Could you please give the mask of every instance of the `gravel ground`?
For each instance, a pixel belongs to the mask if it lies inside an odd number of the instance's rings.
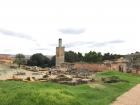
[[[0,73],[0,80],[12,79],[14,74],[16,74],[18,72],[25,72],[26,74],[26,76],[22,75],[24,76],[20,75],[15,77],[24,78],[32,76],[31,72],[30,72],[23,70],[19,69],[21,70],[17,69],[19,70],[13,70],[9,71],[11,70]]]
[[[117,101],[115,101],[110,105],[140,105],[140,84],[137,85],[131,89],[127,92],[122,95],[115,100]]]
[[[3,80],[12,79],[14,74],[16,74],[20,72],[22,72],[26,74],[24,75],[16,75],[16,78],[20,78],[25,79],[28,77],[42,78],[43,75],[41,75],[35,72],[28,71],[23,69],[18,69],[20,68],[16,69],[12,69],[5,65],[1,65],[0,63],[0,80]]]

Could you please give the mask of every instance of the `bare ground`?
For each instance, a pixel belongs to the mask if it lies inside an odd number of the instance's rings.
[[[12,70],[7,72],[1,73],[0,78],[0,80],[3,80],[12,79],[14,74],[16,74],[18,72],[25,72],[26,74],[26,76],[19,76],[23,78],[24,78],[32,76],[31,72],[23,70]],[[17,77],[18,77],[18,76],[17,75]]]
[[[0,63],[0,80],[5,80],[14,78],[13,77],[13,75],[17,74],[19,72],[23,72],[26,74],[24,75],[16,75],[16,78],[20,78],[25,79],[28,77],[33,77],[40,78],[43,76],[41,75],[33,75],[34,72],[28,71],[23,69],[17,68],[19,69],[12,69],[5,65],[1,65]]]
[[[115,101],[110,105],[140,105],[140,84],[137,85],[131,89],[127,92],[122,95],[115,100],[117,101]]]

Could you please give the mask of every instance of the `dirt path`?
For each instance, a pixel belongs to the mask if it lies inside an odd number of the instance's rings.
[[[137,85],[131,89],[130,90],[119,97],[117,98],[115,102],[112,102],[114,103],[110,105],[140,105],[140,84],[139,84]]]

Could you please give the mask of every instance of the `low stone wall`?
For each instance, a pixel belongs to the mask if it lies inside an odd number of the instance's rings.
[[[87,70],[95,72],[105,71],[106,70],[110,70],[111,69],[110,65],[102,64],[95,64],[81,63],[76,63],[74,66],[75,69],[78,70]]]

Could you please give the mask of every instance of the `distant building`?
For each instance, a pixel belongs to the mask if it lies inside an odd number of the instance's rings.
[[[110,69],[113,70],[118,70],[123,72],[127,72],[128,68],[128,65],[127,65],[129,61],[125,58],[123,57],[118,58],[120,59],[110,60],[105,60],[104,63],[106,65],[109,67],[110,65]]]
[[[56,66],[60,66],[63,62],[64,64],[64,47],[62,45],[62,39],[59,39],[58,47],[56,47]]]
[[[126,55],[126,57],[129,61],[129,65],[127,65],[131,68],[133,68],[140,69],[140,52],[135,52],[137,53],[131,53],[133,54]]]

